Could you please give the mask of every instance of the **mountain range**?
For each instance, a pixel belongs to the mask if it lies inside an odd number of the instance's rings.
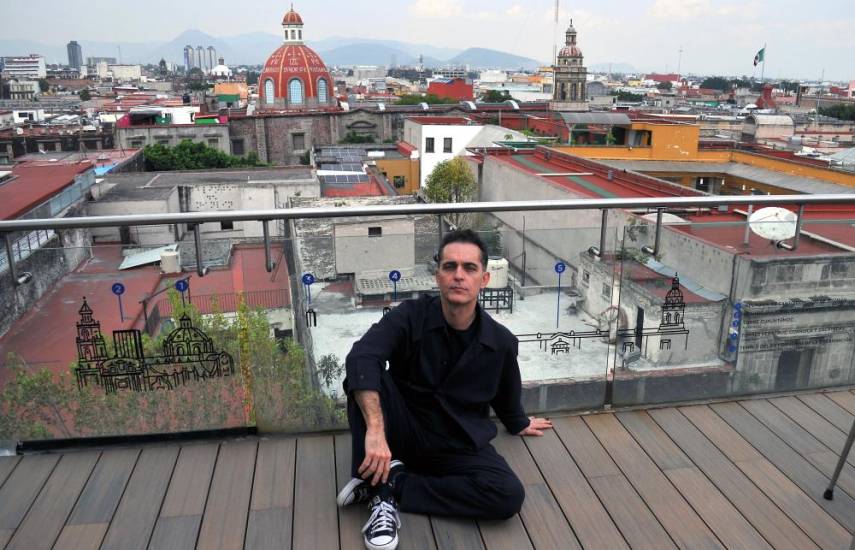
[[[476,48],[462,50],[396,41],[341,37],[332,37],[306,43],[330,66],[347,65],[415,65],[421,56],[426,67],[440,67],[446,65],[469,65],[474,68],[517,69],[533,69],[541,65],[540,61],[495,50]],[[125,43],[79,40],[84,56],[115,57],[125,63],[156,64],[162,59],[178,64],[183,64],[183,49],[185,45],[209,47],[213,46],[228,65],[261,65],[282,42],[281,37],[267,33],[251,33],[219,38],[194,29],[185,31],[168,42],[150,43]],[[36,53],[44,55],[47,63],[67,63],[66,45],[40,43],[28,40],[0,39],[0,56]]]

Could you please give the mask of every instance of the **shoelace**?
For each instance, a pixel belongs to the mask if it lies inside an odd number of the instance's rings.
[[[372,513],[369,519],[362,529],[363,533],[367,532],[371,535],[384,531],[390,532],[397,528],[400,528],[400,519],[396,507],[392,504],[382,500],[377,504],[372,506]]]

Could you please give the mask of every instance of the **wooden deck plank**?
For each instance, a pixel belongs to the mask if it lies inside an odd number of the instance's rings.
[[[261,440],[259,444],[247,530],[245,548],[249,549],[270,550],[285,548],[290,548],[292,535],[294,478],[296,459],[296,437],[283,437]]]
[[[32,550],[36,548],[50,548],[58,537],[64,525],[100,456],[100,452],[74,452],[63,455],[47,480],[38,496],[7,546],[8,550]]]
[[[855,415],[855,396],[853,393],[846,391],[840,391],[838,392],[831,392],[824,394],[830,399],[840,406],[842,408],[851,414]]]
[[[569,549],[581,547],[561,508],[525,444],[521,438],[504,433],[493,441],[493,445],[504,458],[523,484],[526,495],[519,515],[528,533],[532,543],[537,548],[552,548],[561,547]]]
[[[178,445],[145,447],[139,458],[102,543],[101,550],[141,550],[147,547],[168,486],[179,451]]]
[[[257,442],[252,439],[221,444],[214,471],[198,537],[198,547],[208,549],[242,549],[244,545],[257,449]]]
[[[655,465],[613,415],[594,415],[584,418],[586,422],[630,482],[635,488],[674,540],[681,546],[696,548],[722,548],[720,542],[659,469]]]
[[[813,431],[808,431],[779,409],[766,400],[740,402],[740,404],[764,425],[774,433],[821,472],[830,479],[836,467],[839,457],[839,450],[843,448],[844,441],[840,441],[837,453],[833,452],[813,435]],[[850,462],[844,464],[837,483],[838,487],[847,492],[851,497],[855,497],[855,469]],[[838,431],[828,426],[829,430]]]
[[[848,430],[843,431],[795,397],[771,399],[770,402],[830,450],[836,452],[838,457],[844,447]],[[855,456],[849,455],[849,464],[855,464]]]
[[[214,443],[199,445],[185,445],[181,447],[172,477],[159,516],[163,518],[189,516],[203,516],[214,469],[220,446]]]
[[[27,456],[23,457],[0,489],[0,500],[3,504],[0,508],[0,529],[16,529],[21,522],[60,458],[60,454],[46,454]]]
[[[79,498],[67,522],[68,525],[87,524],[109,524],[117,507],[140,453],[140,449],[111,449],[103,452]]]
[[[294,499],[300,505],[294,507],[292,546],[295,550],[322,548],[337,548],[339,544],[338,532],[335,528],[337,520],[335,473],[334,440],[332,436],[317,436],[315,437],[301,437],[297,443],[297,452],[295,490]]]
[[[843,546],[842,542],[848,535],[845,529],[829,515],[808,495],[769,461],[758,453],[759,458],[751,460],[734,460],[738,457],[744,457],[746,453],[740,451],[739,447],[750,445],[740,434],[707,406],[691,406],[678,409],[720,450],[736,451],[734,455],[728,457],[742,472],[774,502],[817,544],[823,548],[839,548]],[[726,441],[730,442],[726,447],[720,444]]]
[[[482,550],[485,548],[477,525],[474,521],[469,520],[441,517],[432,517],[431,522],[438,550]]]
[[[52,550],[98,550],[105,535],[109,524],[107,523],[97,523],[95,524],[82,524],[66,525],[61,532],[59,537],[54,545]]]
[[[654,550],[668,548],[676,548],[672,540],[646,504],[616,466],[611,458],[580,417],[554,418],[555,431],[576,462],[619,530],[633,549]],[[608,471],[612,474],[602,475]]]
[[[280,507],[260,510],[250,510],[247,528],[245,547],[248,550],[279,550],[291,548],[293,509]]]
[[[798,399],[844,433],[848,433],[851,428],[854,416],[846,410],[823,394],[805,394],[798,396]]]
[[[693,462],[702,471],[757,530],[774,548],[784,550],[805,550],[816,547],[812,540],[764,493],[735,465],[724,455],[684,416],[674,408],[652,410],[647,412]]]
[[[363,505],[353,505],[338,509],[338,527],[341,550],[362,550],[364,546],[361,530],[369,515],[367,507]],[[351,480],[351,438],[350,434],[335,435],[336,481],[336,490],[340,489]],[[405,522],[402,516],[402,526],[399,532],[400,547],[410,547],[411,543],[406,545],[402,540],[404,536],[410,535],[409,522]],[[429,520],[425,517],[420,517],[423,521],[429,525]],[[433,542],[432,532],[429,541]]]
[[[197,538],[202,517],[200,514],[195,516],[187,516],[159,517],[149,544],[149,550],[193,550],[196,546]]]
[[[547,483],[568,520],[583,548],[629,548],[620,532],[613,522],[597,496],[556,434],[548,430],[542,437],[528,438],[524,440]]]
[[[796,452],[738,403],[711,404],[711,408],[743,437],[754,446],[773,464],[842,525],[851,531],[855,530],[855,501],[843,491],[839,491],[832,502],[822,498],[822,493],[830,480],[824,475],[804,457]]]
[[[254,477],[251,506],[251,510],[264,510],[274,508],[292,508],[293,501],[297,438],[291,437],[279,437],[271,439],[266,439],[259,442],[256,470]]]
[[[18,463],[21,457],[17,456],[10,456],[8,457],[0,457],[0,487],[1,489],[5,481],[14,469]]]
[[[617,413],[619,420],[678,490],[688,501],[697,513],[728,548],[770,548],[769,544],[719,490],[684,453],[646,412]],[[673,467],[681,463],[689,463],[688,467]]]
[[[534,549],[520,517],[517,515],[512,518],[503,521],[493,520],[487,520],[479,521],[478,524],[483,541],[487,550],[519,550]]]

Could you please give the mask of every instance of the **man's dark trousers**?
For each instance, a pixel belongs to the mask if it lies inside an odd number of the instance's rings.
[[[403,461],[408,472],[398,501],[402,512],[483,519],[506,519],[519,512],[524,498],[524,487],[505,461],[490,444],[479,450],[468,449],[423,429],[413,416],[387,371],[382,375],[379,393],[387,440],[393,458]],[[348,417],[352,435],[352,475],[359,478],[358,469],[364,459],[366,426],[362,412],[352,395],[348,397]]]

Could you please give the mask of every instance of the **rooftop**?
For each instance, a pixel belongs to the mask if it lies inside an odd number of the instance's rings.
[[[493,443],[525,485],[526,498],[520,513],[505,521],[481,521],[402,514],[401,548],[481,548],[489,550],[532,548],[775,548],[801,550],[808,548],[848,548],[855,530],[855,477],[847,464],[831,502],[821,498],[855,414],[855,393],[846,390],[694,405],[571,416],[552,416],[556,428],[543,437],[519,438],[502,433]],[[350,435],[342,432],[294,436],[265,436],[101,447],[0,458],[0,543],[16,549],[45,545],[60,548],[362,548],[361,529],[369,512],[363,507],[336,508],[334,495],[350,478]]]
[[[0,187],[0,219],[13,219],[27,212],[47,200],[73,183],[75,177],[93,168],[93,164],[90,160],[72,164],[43,164],[25,163],[12,166],[12,178],[6,180]]]

